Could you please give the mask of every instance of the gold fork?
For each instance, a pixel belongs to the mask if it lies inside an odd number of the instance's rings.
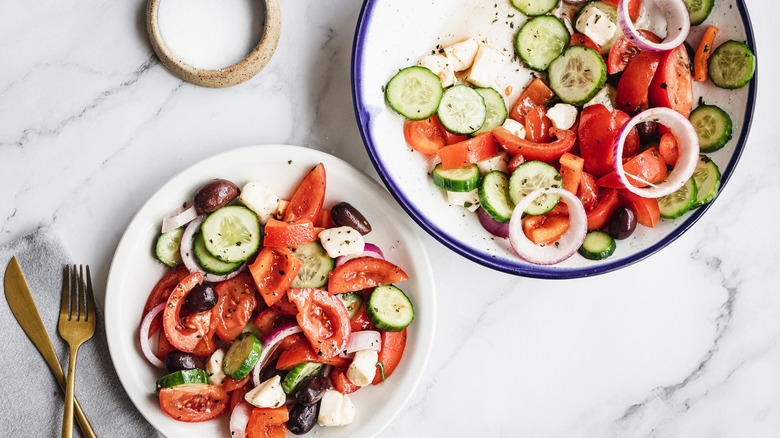
[[[96,314],[89,266],[86,266],[86,280],[84,280],[83,266],[79,266],[78,272],[74,264],[72,271],[66,266],[62,293],[62,297],[58,329],[61,337],[69,344],[70,350],[65,399],[65,409],[62,430],[62,437],[72,438],[73,430],[73,417],[76,359],[79,346],[92,337],[96,327]]]

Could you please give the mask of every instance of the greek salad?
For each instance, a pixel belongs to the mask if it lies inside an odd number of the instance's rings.
[[[368,385],[380,385],[392,375],[402,358],[407,340],[407,328],[414,319],[414,305],[398,285],[409,278],[402,268],[385,259],[382,249],[367,241],[372,231],[370,223],[354,205],[341,201],[326,210],[326,175],[324,165],[319,163],[299,183],[289,200],[281,199],[260,181],[251,181],[240,187],[231,181],[219,178],[202,185],[189,201],[163,218],[161,232],[154,245],[157,259],[169,268],[147,297],[139,330],[140,348],[150,364],[165,371],[153,386],[163,412],[181,422],[202,422],[229,415],[230,437],[283,437],[289,433],[306,434],[316,426],[331,427],[351,424],[358,409],[348,395]]]
[[[508,239],[517,255],[530,263],[552,265],[577,255],[594,261],[612,256],[619,240],[630,238],[637,226],[654,228],[660,220],[673,220],[713,200],[720,187],[720,171],[709,155],[724,147],[733,134],[730,115],[703,96],[695,96],[693,83],[707,81],[723,89],[741,88],[750,82],[755,72],[755,56],[744,42],[717,38],[718,28],[707,21],[714,0],[511,0],[511,14],[496,17],[491,25],[511,25],[513,40],[500,49],[483,37],[474,37],[446,46],[438,45],[415,64],[397,71],[383,89],[388,106],[405,118],[404,137],[410,148],[429,157],[431,182],[446,195],[447,202],[477,214],[482,227],[494,236]],[[692,45],[688,35],[692,26],[702,26],[701,40]],[[528,71],[528,82],[509,82],[510,73]],[[514,26],[515,14],[524,17],[520,25]]]

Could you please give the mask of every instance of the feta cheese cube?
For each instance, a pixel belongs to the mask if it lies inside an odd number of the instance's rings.
[[[333,258],[344,255],[360,255],[364,250],[365,242],[363,236],[356,230],[347,226],[326,229],[319,233],[318,237],[323,247],[331,258]]]
[[[450,204],[459,206],[463,207],[472,212],[476,211],[480,205],[479,201],[478,190],[474,190],[469,192],[453,192],[447,191],[447,197]]]
[[[492,171],[498,171],[507,172],[506,158],[507,152],[500,152],[494,156],[490,158],[476,163],[480,171],[483,175],[488,173]]]
[[[216,386],[221,386],[226,378],[222,368],[225,355],[225,350],[221,348],[214,351],[206,363],[205,370],[208,373],[210,384]]]
[[[471,38],[444,48],[444,53],[450,62],[451,69],[456,72],[463,71],[471,67],[478,50],[479,44],[476,38]]]
[[[509,60],[504,54],[494,47],[484,44],[480,44],[472,65],[465,78],[469,82],[479,87],[489,87],[495,82]]]
[[[245,394],[245,400],[249,403],[256,407],[263,408],[276,408],[282,406],[286,400],[286,395],[281,386],[281,379],[279,375],[275,375],[262,383]]]
[[[554,127],[558,129],[565,130],[569,129],[573,126],[578,114],[577,108],[569,104],[558,103],[547,111],[547,116],[552,122]]]
[[[597,7],[591,6],[585,12],[581,14],[576,23],[576,27],[579,31],[587,36],[598,45],[602,46],[608,42],[614,35],[617,28],[615,24],[610,20],[608,15]]]
[[[275,214],[278,209],[279,199],[269,188],[257,182],[252,181],[246,184],[241,190],[238,201],[256,213],[260,222],[264,224],[267,223],[270,217]]]
[[[507,118],[502,125],[503,128],[507,130],[514,135],[521,139],[525,139],[526,135],[525,128],[523,124],[511,118]]]
[[[355,410],[354,404],[346,394],[342,394],[335,390],[331,389],[327,389],[320,402],[320,410],[318,416],[318,423],[322,426],[341,426],[349,424],[354,420]]]
[[[358,351],[355,354],[352,362],[348,368],[346,375],[349,380],[354,384],[361,387],[368,385],[372,382],[376,374],[376,365],[378,361],[378,352],[375,350],[367,349]]]
[[[443,54],[433,54],[422,57],[418,63],[419,66],[427,68],[439,77],[442,83],[442,87],[446,88],[454,84],[456,79],[453,68],[450,64],[451,61]]]
[[[615,106],[614,102],[616,98],[616,88],[608,84],[607,84],[589,101],[582,107],[598,104],[603,104],[609,111],[613,111]]]

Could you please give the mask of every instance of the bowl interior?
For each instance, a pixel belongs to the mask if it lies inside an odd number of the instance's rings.
[[[523,15],[510,6],[508,0],[491,1],[471,0],[421,2],[414,0],[366,0],[359,19],[353,49],[352,82],[355,111],[366,148],[381,178],[395,198],[415,221],[437,240],[464,257],[494,269],[518,275],[543,278],[574,278],[608,272],[636,262],[654,253],[678,237],[705,213],[709,204],[673,220],[662,220],[654,230],[640,226],[630,238],[620,242],[614,255],[605,261],[595,262],[575,256],[555,266],[537,266],[523,261],[514,253],[506,239],[495,238],[482,229],[475,214],[468,214],[462,208],[449,205],[441,190],[434,186],[428,174],[431,164],[422,154],[412,151],[406,144],[403,134],[404,120],[386,104],[383,91],[388,80],[400,69],[416,63],[422,56],[471,36],[499,48],[514,52],[512,36],[524,20]],[[722,184],[726,183],[738,161],[748,133],[754,105],[757,77],[749,85],[737,90],[719,89],[710,82],[694,82],[694,98],[720,106],[732,117],[734,135],[724,148],[708,155],[718,166],[722,174]],[[746,42],[755,54],[755,46],[748,14],[743,0],[728,0],[716,3],[707,23],[715,24],[721,29],[717,41],[732,39]],[[687,40],[696,48],[706,25],[693,28]],[[527,81],[516,84],[513,95],[517,95]]]

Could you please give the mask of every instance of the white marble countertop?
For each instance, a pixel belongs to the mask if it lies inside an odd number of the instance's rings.
[[[756,37],[761,81],[752,129],[740,163],[715,204],[685,235],[647,260],[610,274],[579,280],[545,281],[510,276],[470,263],[420,231],[435,272],[439,300],[438,337],[422,381],[405,409],[381,436],[688,437],[780,437],[780,236],[776,228],[780,214],[780,123],[775,120],[780,91],[775,75],[780,69],[780,57],[776,56],[778,4],[771,0],[748,0]],[[0,26],[0,246],[45,226],[59,234],[74,260],[90,262],[96,285],[104,285],[114,250],[125,227],[142,203],[176,172],[219,151],[251,144],[279,143],[301,145],[335,154],[378,179],[359,136],[352,107],[349,68],[354,30],[361,4],[358,0],[282,1],[282,36],[274,58],[257,77],[229,89],[205,89],[181,81],[166,70],[153,53],[146,35],[144,1],[102,1],[62,2],[47,0],[32,2],[5,2]]]

